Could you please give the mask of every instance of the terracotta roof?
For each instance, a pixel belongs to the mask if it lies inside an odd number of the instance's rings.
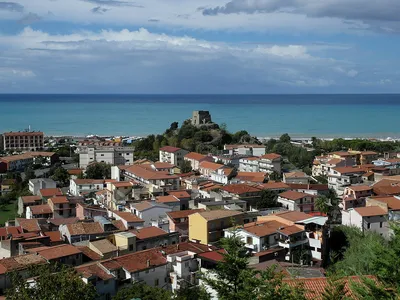
[[[204,211],[204,209],[195,209],[191,210],[187,210],[175,211],[167,212],[167,215],[172,219],[177,219],[186,218],[190,215],[199,212]]]
[[[380,202],[386,203],[389,209],[394,210],[400,210],[400,199],[397,198],[393,196],[388,197],[386,196],[375,196],[369,198]]]
[[[51,214],[53,212],[48,204],[41,204],[43,205],[29,206],[29,207],[33,215],[47,214]]]
[[[281,157],[281,155],[274,153],[267,153],[269,154],[262,155],[261,158],[264,159],[273,160],[280,159]]]
[[[356,156],[356,153],[350,153],[346,151],[338,151],[330,153],[331,155],[344,156],[342,157],[351,156]]]
[[[146,227],[139,229],[134,229],[129,231],[134,234],[135,234],[137,238],[142,240],[159,236],[167,235],[169,233],[159,228],[154,226],[149,226],[151,227]]]
[[[309,177],[306,173],[302,172],[291,172],[287,173],[284,173],[284,177],[287,178],[300,178]]]
[[[312,216],[303,212],[293,211],[283,211],[285,212],[281,212],[275,213],[275,215],[290,221],[295,222],[296,222],[307,219],[312,217]]]
[[[16,220],[21,227],[27,232],[37,232],[41,231],[41,229],[40,227],[37,219],[29,219],[17,218]]]
[[[8,227],[0,227],[0,237],[6,238],[9,235],[21,234],[23,231],[22,227],[20,226],[10,226]]]
[[[393,195],[400,194],[400,182],[399,180],[395,180],[387,179],[385,178],[376,183],[372,186],[373,188],[374,193],[378,195]]]
[[[127,222],[145,222],[142,219],[135,215],[130,212],[113,211],[114,214],[118,216],[122,219],[126,221]]]
[[[16,161],[21,160],[32,159],[35,157],[41,156],[46,157],[52,156],[56,153],[52,152],[27,152],[22,154],[9,156],[0,157],[0,160],[7,162]]]
[[[49,219],[48,222],[56,226],[68,224],[73,224],[78,222],[79,220],[80,219],[76,217],[72,217],[70,218],[63,218]]]
[[[102,280],[108,280],[114,278],[114,276],[113,275],[108,273],[96,263],[90,263],[92,264],[80,266],[75,268],[78,274],[81,274],[81,276],[88,279],[91,278],[96,277],[101,279]]]
[[[40,201],[43,199],[39,196],[22,196],[21,198],[23,203],[26,204],[35,203],[36,201]]]
[[[208,211],[198,212],[198,214],[208,221],[221,219],[224,218],[238,216],[243,214],[242,212],[227,210],[211,210],[213,211]]]
[[[288,183],[288,186],[290,186],[290,188],[295,189],[314,190],[321,191],[325,190],[329,190],[328,184],[296,184]]]
[[[279,228],[283,228],[288,225],[274,220],[269,220],[271,221],[261,221],[249,223],[244,225],[243,230],[244,230],[256,236],[261,237],[262,237],[276,233]]]
[[[46,236],[50,237],[50,241],[53,242],[58,242],[63,241],[61,234],[61,232],[59,231],[50,231],[42,233]]]
[[[337,158],[333,158],[326,162],[326,164],[335,165],[336,165],[344,160]]]
[[[68,224],[66,225],[71,236],[76,235],[95,234],[99,234],[104,233],[104,231],[100,224],[101,223],[95,222],[91,223],[82,223]]]
[[[78,249],[82,252],[84,256],[88,257],[89,259],[94,261],[99,260],[102,258],[100,255],[92,250],[87,246],[77,246]]]
[[[180,203],[180,200],[174,196],[170,195],[166,195],[168,196],[160,196],[156,197],[156,202],[161,203]]]
[[[373,173],[375,172],[369,171],[362,175],[362,176],[367,177],[369,177],[375,174]]]
[[[170,174],[166,171],[157,171],[150,168],[152,167],[145,167],[148,165],[133,165],[126,168],[126,172],[134,174],[135,176],[149,180],[166,179],[175,179],[179,178],[179,176]]]
[[[216,262],[220,262],[224,260],[224,255],[222,254],[226,253],[226,251],[222,249],[219,250],[211,251],[198,254],[198,257],[204,259],[210,260]]]
[[[295,278],[297,279],[290,278],[286,278],[282,281],[286,283],[291,287],[295,288],[300,284],[306,289],[305,296],[307,300],[323,300],[323,296],[325,289],[329,283],[327,277],[319,277],[315,278]],[[362,276],[351,276],[343,279],[345,282],[344,290],[346,296],[352,299],[357,299],[351,290],[350,285],[352,282],[361,283],[362,281]],[[365,276],[367,277],[376,281],[376,278],[373,276]]]
[[[286,191],[284,192],[279,194],[280,197],[291,200],[295,201],[305,197],[315,197],[315,196],[310,194],[294,191]]]
[[[139,203],[136,203],[133,205],[136,210],[139,211],[143,211],[152,207],[154,206],[148,201],[143,201]]]
[[[62,196],[63,194],[61,190],[62,189],[56,188],[47,188],[45,189],[40,189],[39,192],[42,197],[49,197],[58,196]]]
[[[66,196],[56,196],[58,197],[53,197],[48,200],[50,201],[54,204],[62,204],[69,203],[69,202]]]
[[[70,175],[79,175],[83,173],[83,170],[81,169],[70,169],[68,170],[67,170]]]
[[[185,158],[199,161],[204,159],[207,157],[204,155],[199,153],[193,152],[191,152],[189,153],[184,156]]]
[[[337,167],[332,169],[342,174],[357,173],[365,173],[366,169],[361,166],[355,167],[351,167],[351,166],[349,167]]]
[[[156,162],[153,164],[156,169],[171,169],[175,167],[175,165],[170,163],[164,162]]]
[[[200,163],[200,168],[209,169],[215,171],[223,167],[224,167],[224,165],[211,162],[208,161],[204,161]]]
[[[115,220],[111,222],[113,223],[112,224],[119,230],[123,230],[122,231],[128,230],[127,229],[124,224],[122,220]]]
[[[265,173],[261,172],[237,172],[237,176],[236,174],[235,178],[243,181],[255,182],[259,183],[263,183],[265,179],[266,175]]]
[[[67,244],[64,244],[55,246],[42,250],[36,252],[44,258],[49,261],[50,260],[56,259],[64,257],[78,254],[82,253],[77,247]]]
[[[95,184],[104,184],[105,182],[105,180],[103,179],[74,179],[75,184],[80,185],[85,185],[90,184],[88,185]]]
[[[289,236],[290,235],[298,233],[304,231],[304,228],[298,225],[291,225],[293,226],[288,226],[277,230],[279,231],[279,232]]]
[[[290,189],[290,186],[287,184],[283,182],[281,182],[269,181],[269,182],[261,184],[260,187],[263,189]]]
[[[175,190],[173,191],[168,191],[168,194],[174,196],[179,199],[185,198],[189,198],[190,200],[191,196],[188,192],[189,191],[183,190]]]
[[[357,213],[363,217],[365,217],[387,215],[387,211],[386,213],[381,207],[377,206],[365,206],[367,207],[362,207],[354,208],[354,209]]]
[[[357,192],[358,191],[372,191],[372,187],[364,185],[353,185],[355,186],[350,186],[347,188]]]
[[[118,188],[121,187],[132,187],[133,185],[133,183],[128,181],[124,181],[126,182],[117,182],[113,183],[114,186]]]
[[[244,184],[231,184],[229,185],[223,186],[221,189],[229,193],[236,194],[240,195],[241,194],[259,192],[261,192],[261,189],[255,187],[250,185]]]
[[[183,149],[175,147],[170,146],[166,146],[161,148],[160,147],[160,151],[162,151],[172,153],[176,152]]]
[[[27,255],[23,255],[7,258],[1,259],[0,262],[0,274],[2,274],[16,270],[19,270],[27,268],[32,265],[45,264],[46,260],[40,256],[36,254],[25,254]]]
[[[219,249],[213,246],[210,246],[198,243],[190,242],[184,242],[178,244],[172,245],[168,245],[164,247],[160,247],[156,249],[162,250],[167,254],[171,254],[180,252],[185,251],[189,251],[193,252],[197,254],[215,250]]]
[[[162,253],[155,249],[148,249],[150,250],[141,251],[129,254],[112,259],[116,264],[122,267],[127,271],[131,273],[148,269],[153,267],[167,264],[167,259],[162,254]]]
[[[119,249],[108,240],[106,239],[99,239],[101,240],[91,241],[90,244],[91,244],[103,254],[103,255],[111,252],[115,252]]]

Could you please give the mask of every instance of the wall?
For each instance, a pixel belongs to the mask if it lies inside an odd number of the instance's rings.
[[[155,286],[160,288],[165,287],[168,283],[168,274],[167,265],[161,265],[163,266],[158,266],[153,268],[149,268],[148,270],[132,273],[131,276],[134,281],[142,281],[146,284],[150,286],[155,287]],[[158,280],[158,285],[156,285],[156,280]]]
[[[132,212],[145,221],[144,226],[143,224],[144,227],[151,226],[152,222],[152,218],[154,220],[158,220],[160,216],[162,217],[166,216],[166,212],[170,212],[171,210],[171,208],[166,208],[155,206],[153,207],[148,209],[141,212],[137,211],[136,210],[136,214],[134,211]]]
[[[208,244],[208,229],[206,220],[197,213],[190,215],[189,216],[189,227],[188,225],[189,233],[189,240],[197,240],[202,244]]]

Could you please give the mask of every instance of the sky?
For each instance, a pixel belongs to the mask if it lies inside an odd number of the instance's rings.
[[[326,93],[400,93],[400,0],[141,0],[0,0],[0,93],[67,93],[204,94],[223,93],[227,94]]]

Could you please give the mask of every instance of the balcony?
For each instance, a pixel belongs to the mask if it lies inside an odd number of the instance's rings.
[[[308,244],[309,242],[308,238],[299,238],[301,239],[293,238],[287,238],[285,239],[280,239],[278,240],[278,244],[280,247],[287,248],[293,248],[299,246],[299,245]]]

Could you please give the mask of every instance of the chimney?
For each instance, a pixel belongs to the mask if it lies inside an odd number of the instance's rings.
[[[179,243],[176,244],[176,249],[179,250]]]
[[[146,262],[147,263],[147,267],[150,267],[150,260],[148,258]]]

